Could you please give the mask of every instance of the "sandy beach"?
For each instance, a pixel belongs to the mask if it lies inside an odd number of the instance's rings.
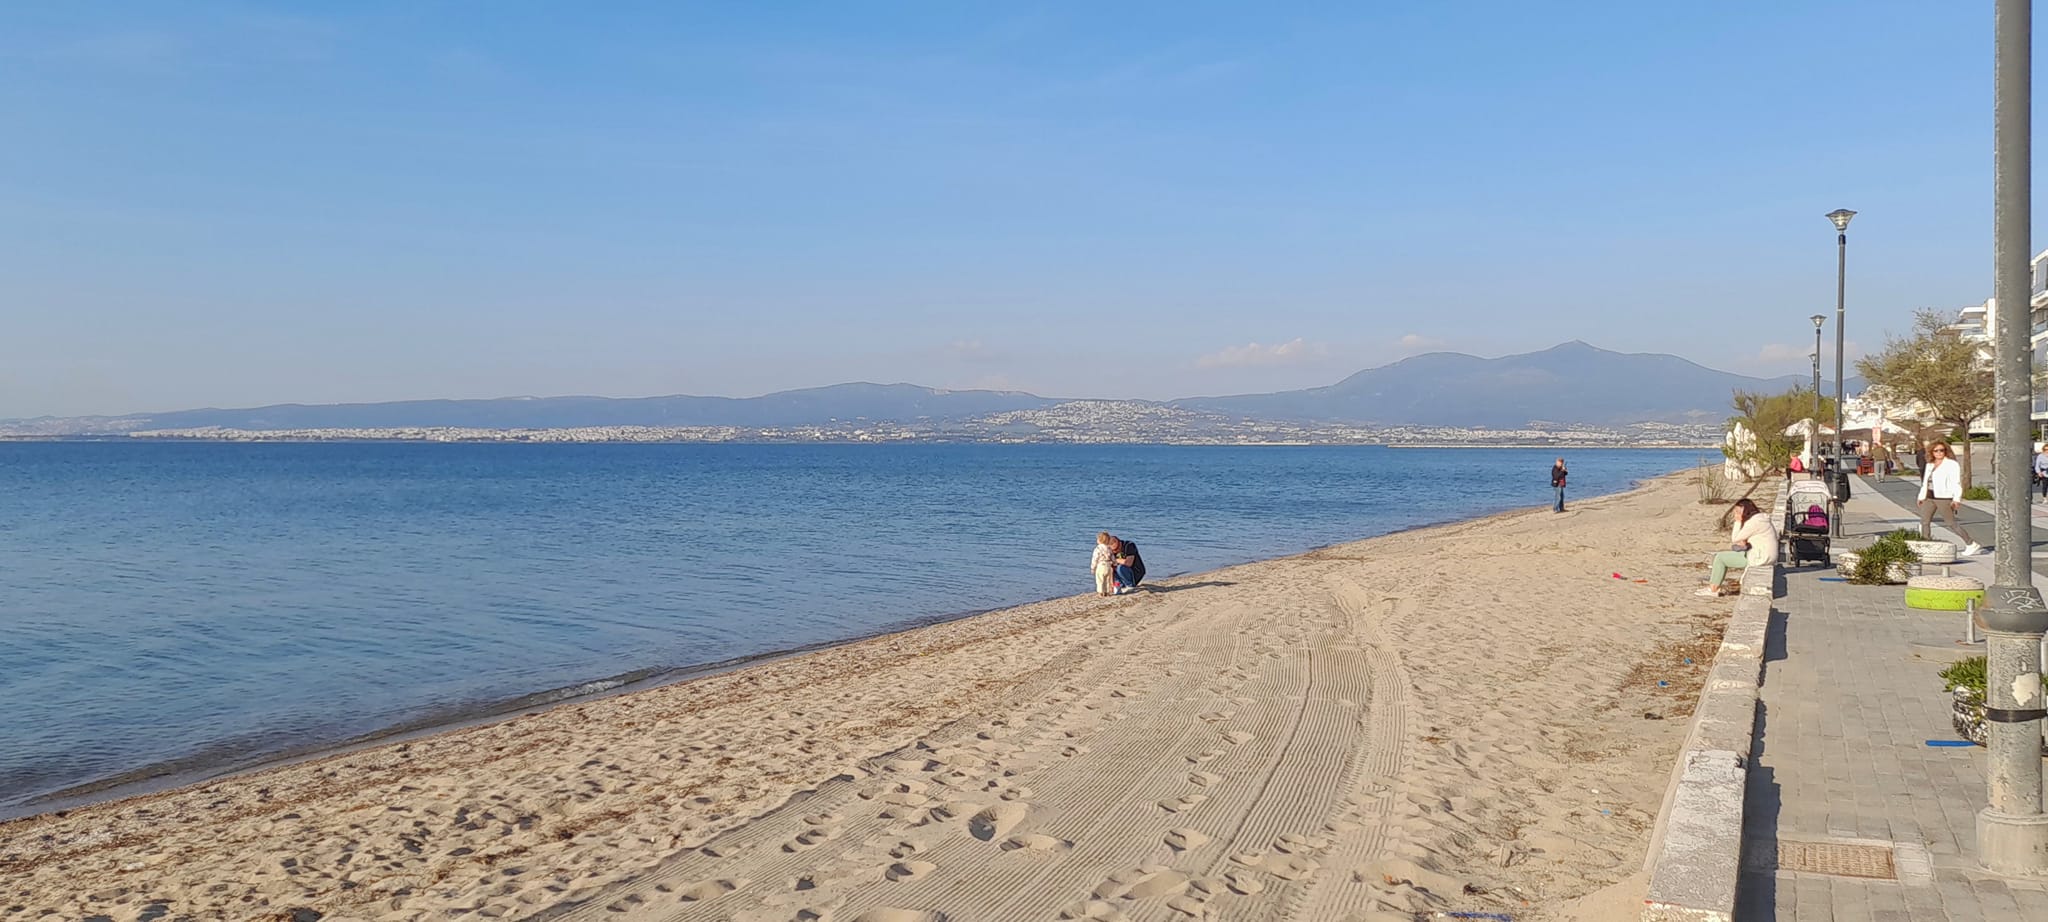
[[[1632,918],[1639,905],[1643,857],[1693,701],[1732,601],[1694,598],[1704,561],[1725,535],[1684,474],[1620,495],[1435,527],[1169,580],[1131,597],[1066,597],[757,665],[738,671],[157,794],[0,825],[0,918],[425,920],[449,918],[835,920],[898,922],[1033,919],[1410,919],[1442,910],[1510,914],[1515,920]],[[1086,594],[1085,545],[1077,549],[1075,589]]]

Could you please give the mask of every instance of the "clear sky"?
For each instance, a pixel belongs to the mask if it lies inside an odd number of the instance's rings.
[[[1617,350],[1668,352],[1744,374],[1805,373],[1813,312],[1834,313],[1835,237],[1824,213],[1851,207],[1849,340],[1873,348],[1923,306],[1958,308],[1990,294],[1991,3],[1983,2],[1478,3],[380,3],[175,3],[16,3],[0,9],[0,417],[306,402],[566,394],[753,394],[853,380],[1022,389],[1052,396],[1170,397],[1316,386],[1417,351],[1522,352],[1576,338]]]

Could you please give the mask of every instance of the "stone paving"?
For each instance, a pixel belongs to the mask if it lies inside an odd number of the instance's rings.
[[[1983,645],[1964,646],[1962,615],[1905,609],[1901,588],[1858,586],[1836,581],[1833,569],[1785,568],[1765,654],[1766,662],[1745,801],[1745,872],[1738,895],[1737,920],[1993,920],[2048,920],[2048,881],[1997,878],[1978,870],[1975,855],[1975,813],[1986,803],[1983,750],[1976,747],[1931,747],[1928,740],[1954,740],[1947,695],[1936,673],[1949,661],[1982,652]],[[1836,550],[1860,546],[1870,536],[1902,525],[1917,529],[1917,517],[1865,478],[1845,511],[1845,537],[1836,539]],[[1953,572],[1990,581],[1990,555],[1965,559]],[[1887,860],[1897,880],[1840,876],[1861,861],[1866,872],[1882,873]],[[1979,524],[1965,517],[1964,526],[1977,533]],[[1979,539],[1989,541],[1988,520]]]

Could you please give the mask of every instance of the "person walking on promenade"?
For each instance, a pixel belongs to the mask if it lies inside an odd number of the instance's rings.
[[[1555,499],[1554,512],[1559,513],[1565,512],[1564,497],[1568,474],[1564,459],[1560,457],[1556,461],[1550,473],[1550,480],[1555,492]]]
[[[1962,498],[1960,464],[1953,458],[1950,444],[1938,440],[1928,447],[1929,462],[1922,470],[1922,482],[1918,495],[1918,502],[1921,518],[1920,536],[1922,540],[1931,540],[1931,523],[1938,508],[1944,515],[1946,525],[1967,543],[1961,553],[1966,556],[1978,554],[1982,549],[1957,520],[1956,513]]]
[[[1778,533],[1771,517],[1760,513],[1760,509],[1754,501],[1742,498],[1734,506],[1734,522],[1730,536],[1730,549],[1717,552],[1711,561],[1708,585],[1696,591],[1696,596],[1715,597],[1724,594],[1722,585],[1728,569],[1766,566],[1776,561],[1778,554]]]
[[[1096,591],[1099,596],[1108,596],[1113,594],[1114,584],[1114,573],[1112,561],[1113,549],[1117,540],[1107,532],[1100,532],[1092,555],[1090,567],[1095,579]]]
[[[2048,442],[2044,442],[2032,462],[2033,478],[2040,487],[2042,500],[2048,500]]]

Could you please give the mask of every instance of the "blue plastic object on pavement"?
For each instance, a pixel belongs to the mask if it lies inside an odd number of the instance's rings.
[[[1976,745],[1968,740],[1927,740],[1926,745],[1932,747],[1970,747]]]

